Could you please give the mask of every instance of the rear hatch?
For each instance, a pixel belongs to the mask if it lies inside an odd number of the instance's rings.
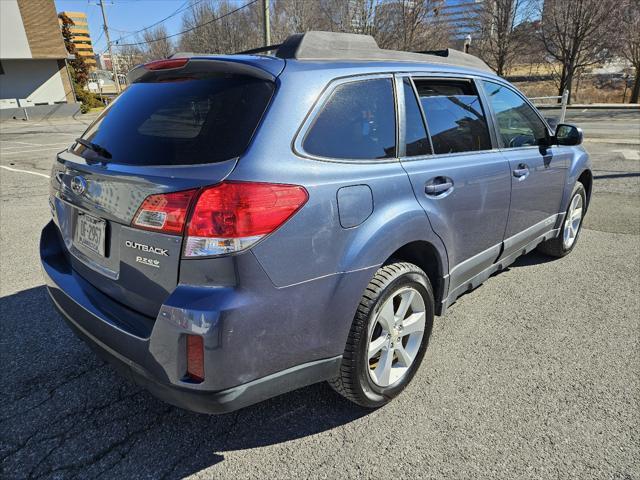
[[[129,74],[133,82],[98,118],[68,150],[59,154],[52,171],[50,202],[54,219],[69,252],[73,268],[96,288],[120,303],[154,318],[162,303],[177,284],[183,244],[183,230],[175,216],[188,213],[189,199],[203,186],[219,183],[232,172],[239,156],[246,150],[275,90],[275,77],[281,69],[280,60],[274,59],[267,69],[237,61],[190,58],[157,62],[136,68]],[[144,217],[136,216],[143,204],[148,206]],[[182,210],[166,210],[180,204]]]

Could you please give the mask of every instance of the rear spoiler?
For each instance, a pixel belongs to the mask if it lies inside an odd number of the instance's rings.
[[[273,82],[277,78],[273,74],[257,66],[247,63],[241,59],[237,60],[222,56],[183,53],[173,55],[166,62],[166,68],[157,68],[157,62],[139,65],[131,70],[127,75],[128,83],[136,83],[162,80],[166,81],[176,78],[188,76],[198,77],[213,73],[223,73],[247,76]],[[184,63],[174,61],[179,59],[185,59]],[[154,65],[152,70],[146,67]]]

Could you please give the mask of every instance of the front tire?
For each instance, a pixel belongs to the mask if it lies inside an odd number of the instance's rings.
[[[348,399],[364,407],[377,408],[387,403],[396,396],[409,384],[421,362],[427,347],[432,328],[434,315],[434,296],[428,277],[421,269],[411,263],[394,263],[380,268],[366,288],[353,321],[344,353],[339,376],[329,382],[336,391]]]
[[[555,257],[563,257],[571,252],[577,242],[581,229],[583,217],[586,210],[586,192],[582,183],[577,182],[573,189],[559,236],[542,243],[538,246],[538,250],[545,254]]]

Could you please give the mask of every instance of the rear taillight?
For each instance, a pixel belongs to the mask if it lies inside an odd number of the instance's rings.
[[[136,213],[132,222],[132,226],[148,230],[171,234],[181,234],[184,228],[190,204],[197,190],[194,189],[185,191],[152,195],[146,198]]]
[[[302,186],[278,184],[243,182],[225,182],[203,190],[199,196],[190,216],[184,252],[185,257],[211,256],[231,253],[246,249],[278,228],[306,203],[308,196],[307,191]]]
[[[212,256],[233,253],[246,249],[278,228],[306,203],[308,195],[304,187],[295,185],[245,182],[223,182],[217,185],[199,190],[190,190],[165,194],[155,194],[146,198],[136,213],[131,224],[134,227],[170,234],[183,234],[188,216],[184,253],[186,257]],[[189,216],[190,206],[197,197],[195,203]]]
[[[203,338],[198,335],[189,335],[186,336],[187,375],[190,380],[197,382],[201,382],[205,379],[204,364],[204,353]]]

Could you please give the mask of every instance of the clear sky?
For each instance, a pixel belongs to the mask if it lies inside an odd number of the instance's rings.
[[[184,0],[105,0],[105,9],[112,41],[153,24],[172,14],[188,2]],[[101,12],[96,0],[55,0],[56,11],[77,11],[84,12],[88,17],[90,34],[94,44],[94,51],[101,54],[106,48],[106,40],[103,34],[103,25]],[[180,32],[182,12],[162,23],[168,30],[169,34]],[[122,39],[122,43],[135,41],[135,34]]]

